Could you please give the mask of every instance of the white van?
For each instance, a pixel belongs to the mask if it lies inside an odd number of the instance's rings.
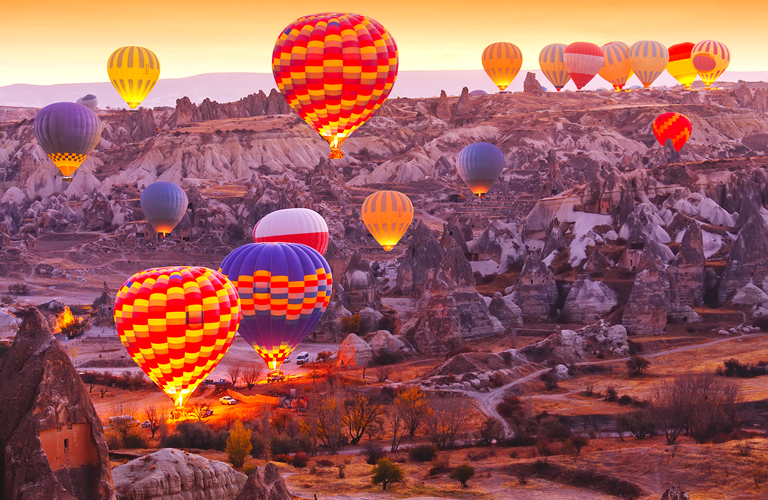
[[[300,365],[309,362],[309,353],[305,351],[306,352],[301,352],[297,355],[296,360],[296,364]]]

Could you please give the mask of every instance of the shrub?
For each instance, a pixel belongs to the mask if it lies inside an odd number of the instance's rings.
[[[244,429],[241,421],[237,420],[227,440],[226,447],[226,453],[231,464],[235,467],[240,467],[244,464],[245,459],[252,450],[251,441],[252,433],[250,429]]]
[[[251,456],[255,458],[260,458],[265,457],[266,448],[266,444],[264,438],[257,432],[252,432],[251,441],[252,448],[251,452]]]
[[[619,399],[618,401],[619,405],[626,406],[632,404],[633,400],[631,396],[626,395],[622,395]]]
[[[568,438],[571,434],[570,428],[562,422],[561,422],[559,418],[552,416],[544,417],[540,422],[540,428],[544,435],[549,439],[555,440]]]
[[[288,436],[284,435],[278,435],[272,437],[270,441],[271,452],[276,455],[287,455],[296,451],[296,445],[293,439]]]
[[[755,365],[744,364],[733,358],[732,358],[725,361],[722,367],[718,367],[717,374],[721,376],[730,377],[751,378],[764,375],[768,373],[765,363],[761,362]]]
[[[333,353],[330,351],[321,351],[317,353],[316,361],[326,362],[333,356]]]
[[[439,459],[434,461],[428,470],[428,476],[432,476],[446,472],[450,470],[449,462],[447,458],[441,460]]]
[[[504,426],[500,421],[492,417],[488,417],[483,424],[479,432],[481,440],[484,444],[489,445],[495,440],[498,442],[504,437]]]
[[[402,468],[392,462],[387,458],[383,458],[372,468],[371,479],[373,485],[383,484],[383,491],[386,491],[386,484],[400,482],[404,479],[404,473]]]
[[[293,457],[291,464],[295,467],[299,468],[303,468],[307,466],[309,460],[309,456],[305,453],[301,452],[297,452]]]
[[[489,448],[487,449],[482,449],[476,452],[470,451],[467,455],[467,459],[473,462],[484,460],[492,457],[496,455],[495,449]]]
[[[502,417],[506,418],[510,418],[521,409],[522,404],[522,400],[518,396],[512,395],[506,395],[503,399],[497,406],[497,410]]]
[[[626,363],[628,373],[630,377],[638,377],[644,374],[644,373],[651,364],[649,360],[637,355],[633,355]]]
[[[558,376],[554,370],[549,370],[541,375],[539,378],[544,383],[547,390],[552,390],[558,387]]]
[[[8,289],[10,294],[17,295],[28,295],[29,291],[27,284],[23,283],[17,283],[9,285]]]
[[[126,434],[123,440],[123,447],[128,449],[145,448],[147,447],[147,443],[145,438],[138,429],[130,429]]]
[[[638,440],[644,439],[644,438],[653,434],[655,430],[655,422],[651,413],[645,409],[620,416],[617,423],[618,432],[622,433],[628,431],[632,433]]]
[[[736,447],[737,451],[740,456],[746,457],[750,456],[750,455],[752,451],[752,447],[748,441],[741,441]]]
[[[335,463],[332,461],[328,459],[319,459],[321,460],[317,460],[318,465],[320,465],[324,467],[331,467],[335,466]]]
[[[467,482],[475,476],[475,468],[468,464],[462,464],[457,467],[449,477],[454,480],[459,481],[463,488],[467,488]]]
[[[617,390],[614,387],[610,386],[606,388],[606,395],[605,400],[607,401],[614,402],[618,400]]]
[[[361,318],[360,314],[354,314],[341,318],[341,325],[343,333],[361,333]]]
[[[535,448],[538,456],[546,458],[554,454],[554,450],[551,443],[548,439],[539,439],[535,444]]]
[[[179,448],[213,449],[225,452],[227,437],[226,431],[214,431],[208,424],[201,422],[184,421],[178,424],[175,431],[162,440],[162,447]]]
[[[377,444],[373,442],[369,441],[362,446],[362,452],[366,458],[366,462],[370,465],[374,465],[382,458],[386,457],[386,452]]]
[[[417,445],[409,449],[408,452],[409,459],[414,462],[428,462],[434,460],[437,455],[438,450],[437,447],[431,444],[420,444],[422,445]]]
[[[105,432],[105,437],[107,444],[108,450],[115,450],[123,448],[123,436],[118,432],[110,430],[110,431]]]
[[[256,464],[250,463],[252,464],[247,465],[243,468],[243,472],[246,476],[250,476],[256,469]]]
[[[283,454],[277,454],[272,456],[272,461],[277,462],[289,464],[292,460],[290,456]]]

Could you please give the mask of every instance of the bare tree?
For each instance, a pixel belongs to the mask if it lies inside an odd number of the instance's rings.
[[[105,385],[98,390],[102,399],[103,399],[105,395],[108,391],[108,387]]]
[[[384,412],[384,407],[363,394],[359,393],[344,401],[344,405],[343,423],[347,426],[350,439],[350,444],[355,445],[359,443],[367,428],[380,418]]]
[[[684,377],[676,377],[670,380],[665,380],[655,385],[651,390],[652,411],[658,426],[664,434],[668,445],[672,446],[688,424],[691,410],[691,396],[688,392],[689,387]]]
[[[227,374],[229,377],[233,386],[233,388],[237,388],[237,383],[241,376],[241,366],[234,364],[229,366],[227,370]]]
[[[416,386],[410,386],[398,394],[394,403],[401,411],[406,424],[406,427],[411,438],[413,438],[423,418],[429,414],[431,410],[423,390]]]
[[[156,431],[158,430],[165,420],[166,417],[164,413],[156,408],[154,405],[149,405],[144,411],[145,420],[149,422],[149,430],[150,430],[152,439],[154,439]]]
[[[463,400],[452,400],[450,401],[440,401],[432,405],[432,410],[426,417],[426,423],[430,439],[439,449],[446,449],[454,446],[459,436],[464,430],[467,420],[468,411]]]
[[[266,373],[266,367],[262,364],[251,364],[242,369],[242,378],[246,385],[249,390],[253,388],[261,378],[263,378]]]
[[[329,448],[331,454],[335,454],[339,448],[343,424],[343,404],[340,397],[336,391],[332,390],[321,401],[317,401],[316,407],[318,426],[318,436],[323,443]]]
[[[720,433],[729,433],[740,423],[739,404],[742,399],[741,381],[733,379],[726,379],[718,378],[711,374],[698,374],[686,376],[683,380],[688,388],[691,400],[688,427],[690,433],[698,443],[706,443]]]
[[[406,433],[406,421],[402,411],[397,406],[393,405],[385,415],[386,419],[389,424],[392,433],[391,448],[391,452],[396,452],[398,449]]]
[[[208,403],[198,401],[188,405],[188,411],[193,415],[200,421],[205,417],[209,409]]]
[[[391,368],[388,366],[381,366],[376,369],[376,375],[378,382],[382,383],[386,381],[389,377],[391,374]]]
[[[318,433],[318,403],[316,394],[313,390],[308,396],[307,412],[303,421],[303,425],[307,434],[309,435],[311,444],[311,453],[314,457],[317,451]]]

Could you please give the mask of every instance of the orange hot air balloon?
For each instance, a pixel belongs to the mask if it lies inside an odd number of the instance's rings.
[[[629,47],[622,42],[609,42],[601,47],[605,57],[605,61],[603,66],[598,73],[602,78],[611,83],[616,91],[620,91],[624,86],[633,73],[629,61]]]
[[[412,221],[414,212],[412,203],[406,195],[396,191],[377,191],[367,197],[362,206],[362,219],[367,228],[380,245],[387,251],[391,251],[405,233]]]
[[[685,87],[686,90],[690,90],[692,84],[698,74],[691,57],[692,51],[694,44],[690,42],[685,42],[670,46],[668,50],[669,54],[669,61],[666,68],[669,74]]]
[[[672,140],[673,146],[677,152],[684,146],[691,134],[692,129],[692,125],[689,119],[682,114],[670,112],[662,114],[655,119],[653,126],[653,131],[659,143],[663,146],[669,138]]]
[[[539,64],[542,71],[546,78],[551,82],[558,92],[570,81],[570,76],[566,68],[564,60],[564,52],[567,46],[563,44],[556,43],[545,46],[541,51],[539,55]]]
[[[729,65],[731,56],[729,50],[723,43],[712,40],[706,40],[696,44],[692,49],[691,58],[694,65],[706,88],[709,89],[712,83],[719,78]]]
[[[231,345],[240,321],[240,308],[238,294],[232,283],[220,273],[203,267],[170,267],[145,270],[134,275],[122,286],[115,299],[114,318],[121,341],[132,358],[143,371],[174,400],[176,406],[181,407],[197,387],[213,370]]]
[[[507,42],[497,42],[491,44],[484,49],[482,56],[482,63],[485,71],[500,91],[504,91],[511,83],[520,71],[523,61],[523,55],[519,48],[514,44]]]
[[[277,86],[291,107],[331,145],[330,159],[343,158],[340,147],[347,138],[370,118],[388,97],[394,84],[398,69],[398,51],[394,40],[378,21],[362,15],[346,13],[325,13],[301,17],[285,28],[278,38],[273,51],[272,67]]]
[[[631,47],[629,54],[629,59],[632,70],[647,90],[651,85],[666,68],[669,58],[669,54],[667,48],[659,42],[647,40],[635,42]]]

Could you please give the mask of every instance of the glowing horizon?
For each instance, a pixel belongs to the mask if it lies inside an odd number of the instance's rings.
[[[322,11],[351,11],[369,15],[384,25],[398,43],[401,70],[482,70],[481,51],[490,43],[509,40],[523,50],[523,71],[538,69],[537,58],[542,46],[555,42],[590,41],[599,45],[618,39],[628,44],[645,39],[657,40],[668,46],[681,42],[714,39],[726,43],[733,55],[729,71],[768,71],[768,55],[761,50],[757,36],[765,31],[763,25],[768,6],[759,1],[737,0],[726,7],[713,0],[698,1],[694,10],[687,5],[651,0],[639,4],[608,5],[592,0],[581,2],[553,0],[532,5],[513,5],[507,1],[490,1],[473,10],[464,5],[453,8],[433,0],[421,3],[396,0],[388,2],[353,1],[321,2],[298,0],[286,5],[280,3],[266,4],[236,0],[214,10],[203,0],[176,1],[138,0],[129,3],[136,15],[125,15],[126,4],[81,0],[66,3],[42,0],[6,6],[0,42],[7,49],[0,64],[0,86],[21,83],[42,85],[107,81],[106,62],[110,52],[123,45],[141,45],[154,50],[161,62],[161,78],[178,78],[209,73],[270,73],[272,48],[280,31],[299,16]],[[509,23],[499,23],[497,19],[510,19]]]

